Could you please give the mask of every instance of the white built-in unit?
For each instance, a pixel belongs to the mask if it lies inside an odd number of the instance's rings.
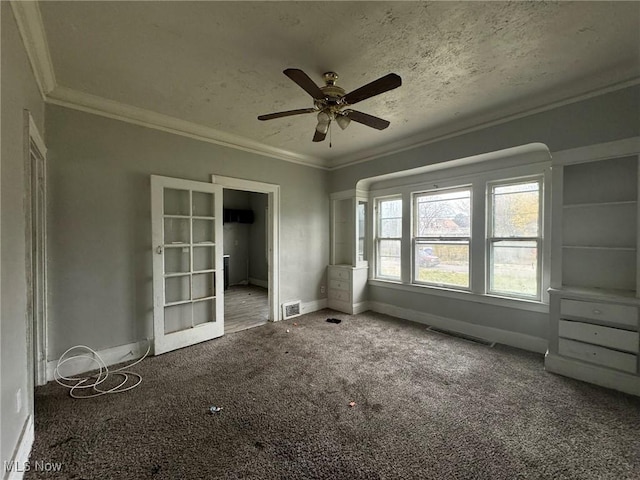
[[[354,314],[364,311],[365,291],[368,272],[368,266],[355,267],[350,265],[330,265],[328,268],[328,307],[345,313]]]
[[[552,264],[550,298],[550,322],[549,345],[544,367],[549,371],[633,394],[640,395],[639,288],[640,283],[638,218],[640,137],[617,142],[567,151],[554,156],[553,175]]]
[[[331,194],[331,263],[328,267],[327,273],[328,289],[328,307],[349,314],[360,313],[366,309],[366,287],[368,275],[368,263],[366,257],[365,224],[367,216],[368,199],[366,194],[358,195],[356,190]]]

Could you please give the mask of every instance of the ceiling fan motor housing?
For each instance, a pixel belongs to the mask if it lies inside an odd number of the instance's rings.
[[[334,72],[327,72],[323,74],[326,85],[320,88],[325,97],[325,101],[327,105],[339,105],[340,101],[345,94],[345,90],[335,84],[335,83],[338,78],[338,74]]]

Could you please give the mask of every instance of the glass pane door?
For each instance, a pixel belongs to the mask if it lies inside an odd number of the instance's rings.
[[[221,188],[217,185],[153,176],[152,181],[152,193],[155,255],[154,262],[154,333],[156,354],[223,335],[222,265],[222,199]]]

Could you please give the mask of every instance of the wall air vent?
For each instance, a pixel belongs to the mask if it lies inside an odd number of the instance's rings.
[[[301,315],[301,300],[297,300],[292,302],[282,303],[282,309],[283,319],[287,319]]]

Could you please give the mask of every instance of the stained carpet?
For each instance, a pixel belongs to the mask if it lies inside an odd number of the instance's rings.
[[[61,473],[27,472],[24,478],[111,479],[271,479],[294,478],[323,479],[542,479],[640,479],[640,398],[634,397],[544,372],[543,356],[498,345],[490,348],[428,331],[423,326],[372,313],[349,316],[328,310],[228,335],[193,347],[147,359],[133,369],[144,377],[141,387],[127,393],[88,400],[72,400],[63,388],[51,383],[36,390],[36,438],[30,462],[62,462]],[[326,323],[326,317],[340,318],[341,324]],[[209,406],[223,407],[219,413],[209,414]]]

